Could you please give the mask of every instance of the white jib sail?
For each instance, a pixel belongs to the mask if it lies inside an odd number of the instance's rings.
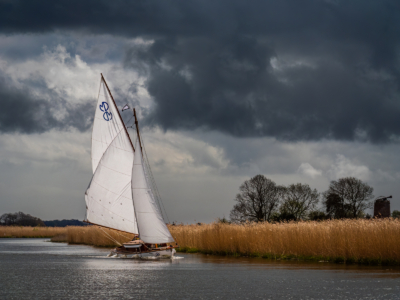
[[[94,173],[105,151],[116,136],[123,128],[124,124],[119,116],[118,109],[115,105],[106,87],[104,80],[102,78],[100,85],[100,89],[97,103],[95,113],[92,136],[92,169]]]
[[[133,204],[131,188],[132,167],[134,158],[134,153],[129,139],[123,127],[108,147],[101,159],[85,194],[85,198],[87,209],[87,220],[92,223],[136,234],[138,233],[137,224]]]
[[[173,242],[175,242],[169,231],[157,206],[156,201],[147,182],[144,170],[142,156],[138,141],[136,141],[135,149],[136,149],[132,171],[132,192],[136,216],[141,239],[146,243],[154,244]]]

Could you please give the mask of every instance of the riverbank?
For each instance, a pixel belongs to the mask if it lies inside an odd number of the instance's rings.
[[[243,224],[244,225],[218,223],[195,225],[169,225],[169,229],[181,248],[176,250],[181,252],[252,257],[257,257],[278,260],[320,261],[324,262],[368,264],[400,265],[400,220],[389,219],[363,220],[333,220],[318,222],[301,222],[279,223],[275,224],[267,223]],[[51,237],[53,242],[66,242],[72,244],[83,244],[101,247],[115,247],[132,239],[133,235],[95,226],[71,226],[63,228],[0,227],[0,237]]]
[[[287,260],[332,262],[336,263],[378,265],[400,265],[400,220],[389,219],[361,220],[332,220],[320,222],[294,222],[273,224],[269,223],[237,224],[224,224],[218,223],[195,225],[169,225],[169,230],[180,246],[178,252],[211,254],[215,255],[234,256],[257,257],[276,260]],[[104,247],[114,247],[133,238],[128,234],[93,226],[94,227],[68,227],[67,242],[75,244],[86,244]]]
[[[0,238],[51,238],[62,234],[66,234],[66,227],[33,227],[11,226],[0,226]]]
[[[209,254],[260,257],[272,259],[305,260],[345,263],[400,265],[400,221],[391,219],[379,219],[377,220],[334,220],[319,222],[296,222],[272,224],[264,223],[239,225],[235,224],[214,224],[171,226],[170,229],[172,234],[176,239],[181,247],[181,251],[192,253],[199,252]]]
[[[51,242],[60,242],[72,244],[79,244],[90,245],[100,247],[116,247],[123,243],[133,239],[133,233],[132,235],[114,230],[95,226],[78,226],[56,227],[33,227],[11,226],[0,226],[0,238],[51,238]]]
[[[343,263],[400,265],[400,221],[391,219],[378,219],[376,220],[332,220],[320,222],[296,222],[272,224],[266,223],[246,224],[242,225],[232,224],[215,224],[173,226],[169,228],[181,247],[181,251],[192,253],[199,252],[209,254],[260,257],[272,259],[303,260]]]

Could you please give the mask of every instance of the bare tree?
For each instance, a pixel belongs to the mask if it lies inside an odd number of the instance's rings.
[[[240,192],[236,197],[235,201],[237,201],[230,213],[230,217],[233,222],[255,221],[256,222],[269,221],[273,213],[277,210],[282,192],[283,188],[276,185],[276,183],[262,175],[256,175],[256,176],[244,182],[240,187]]]
[[[297,183],[299,184],[292,184],[285,188],[283,195],[283,202],[280,209],[282,213],[290,214],[294,216],[296,220],[303,219],[307,217],[310,211],[316,208],[317,203],[318,204],[320,195],[316,189],[312,190],[309,185],[305,184]]]
[[[353,177],[347,177],[345,178],[341,178],[336,181],[331,181],[329,188],[323,195],[324,197],[324,203],[326,207],[327,213],[337,218],[340,217],[344,217],[357,218],[362,216],[365,209],[370,208],[372,204],[370,201],[374,198],[372,187],[358,179]]]

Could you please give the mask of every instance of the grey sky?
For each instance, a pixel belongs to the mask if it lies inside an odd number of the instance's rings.
[[[400,165],[397,161],[400,134],[399,73],[400,5],[395,1],[251,1],[145,1],[12,1],[0,0],[0,213],[20,210],[45,219],[84,217],[84,192],[90,179],[90,131],[101,73],[105,75],[118,105],[129,103],[138,109],[150,160],[170,219],[178,221],[211,221],[218,217],[228,216],[236,193],[243,180],[260,173],[281,184],[304,182],[323,192],[331,180],[344,176],[355,176],[368,182],[375,188],[375,195],[393,194],[392,208],[400,209],[400,203],[396,198],[400,176]]]

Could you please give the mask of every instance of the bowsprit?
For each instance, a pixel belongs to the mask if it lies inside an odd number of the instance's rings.
[[[104,111],[103,116],[104,120],[108,121],[112,120],[112,113],[107,110],[109,110],[109,106],[107,102],[102,102],[102,104],[98,106],[103,113]]]

